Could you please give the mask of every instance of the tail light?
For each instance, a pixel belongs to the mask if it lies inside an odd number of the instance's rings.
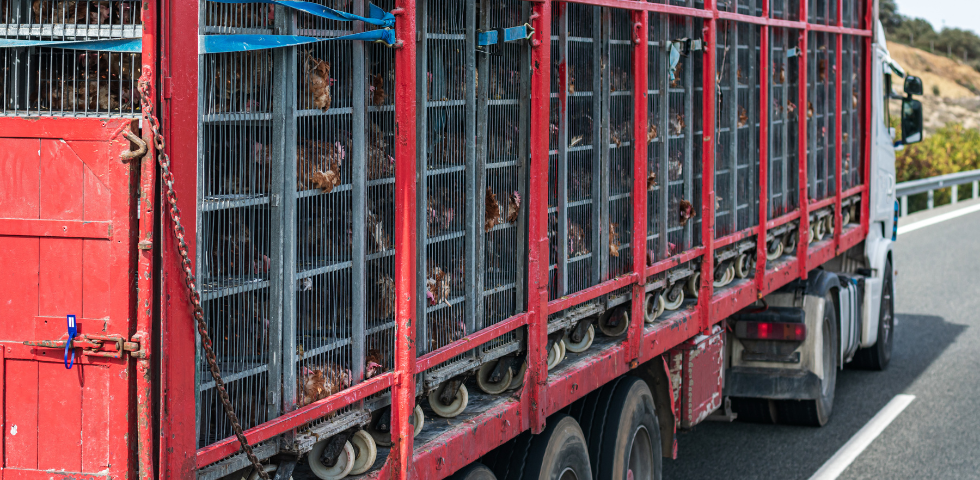
[[[741,321],[736,324],[735,331],[735,336],[740,339],[751,340],[770,340],[793,341],[803,342],[806,338],[806,325],[802,323],[770,322]]]

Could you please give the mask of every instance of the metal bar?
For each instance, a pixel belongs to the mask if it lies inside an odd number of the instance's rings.
[[[551,301],[547,304],[549,314],[556,313],[589,301],[629,285],[638,281],[639,275],[635,273],[631,273],[593,286],[562,297],[559,299]]]
[[[520,408],[527,415],[521,415],[522,429],[530,428],[533,433],[541,433],[545,425],[544,402],[547,391],[545,387],[547,376],[546,355],[548,312],[547,308],[549,275],[548,200],[549,148],[550,122],[531,122],[529,141],[530,145],[528,193],[528,286],[527,309],[529,316],[527,355],[528,366],[523,387],[527,395],[521,395]],[[536,33],[531,42],[531,97],[530,119],[550,118],[551,48],[552,2],[546,1],[532,5],[531,23]],[[559,71],[562,77],[559,81],[561,91],[566,83],[564,63],[559,63]],[[559,92],[560,105],[563,113],[565,105]],[[558,4],[557,8],[564,9],[564,4]],[[563,54],[559,61],[565,62]]]
[[[711,324],[710,307],[713,291],[715,219],[715,193],[714,189],[715,169],[714,147],[716,142],[714,137],[716,81],[716,48],[711,47],[717,43],[717,19],[713,18],[706,21],[705,34],[705,43],[709,46],[704,53],[703,82],[703,130],[702,183],[702,244],[705,252],[701,264],[701,283],[698,304],[701,331],[709,330]],[[705,9],[710,10],[716,18],[718,11],[716,0],[705,0]]]
[[[352,42],[351,95],[352,116],[351,175],[351,211],[354,228],[351,248],[353,263],[351,270],[351,372],[353,385],[362,382],[365,378],[367,351],[366,343],[367,337],[368,264],[367,231],[367,200],[368,196],[367,179],[367,143],[366,138],[368,130],[367,107],[368,87],[366,83],[367,51],[363,42]],[[354,0],[353,11],[359,14],[367,13],[368,8],[364,0]],[[354,21],[352,28],[355,34],[364,31],[364,23]]]
[[[395,297],[397,333],[395,344],[395,376],[392,391],[391,426],[392,447],[389,455],[393,478],[400,480],[407,479],[413,451],[413,429],[409,422],[415,407],[415,389],[414,368],[416,360],[416,318],[417,226],[409,208],[395,215]],[[413,97],[418,91],[416,81],[416,0],[397,0],[395,4],[398,19],[395,28],[396,38],[401,39],[400,46],[394,53],[397,83],[395,87],[395,110],[396,124],[395,147],[396,170],[395,191],[396,205],[404,207],[419,204],[416,192],[416,104]],[[376,379],[358,385],[363,387]]]
[[[835,192],[834,225],[835,231],[833,232],[835,249],[839,250],[843,224],[842,204],[843,198],[843,160],[844,156],[842,139],[843,131],[842,93],[843,71],[842,59],[843,41],[842,35],[838,34],[835,38],[836,45],[835,60],[835,113],[836,117],[835,132],[836,156],[832,159],[835,170]],[[842,0],[838,0],[838,13],[837,24],[842,25]]]
[[[929,209],[930,210],[934,208],[934,190],[929,190],[927,193],[928,197],[927,198],[927,209]]]
[[[777,227],[793,221],[799,219],[801,215],[799,210],[794,211],[780,217],[767,221],[767,229],[773,229]]]
[[[908,215],[908,197],[906,196],[902,196],[901,198],[900,196],[901,206],[901,216],[903,217],[907,217]]]
[[[630,36],[634,42],[632,54],[633,66],[633,112],[633,157],[634,161],[632,202],[633,218],[631,249],[633,256],[633,273],[639,276],[632,290],[632,303],[631,322],[628,334],[627,358],[633,363],[641,355],[643,324],[643,314],[646,278],[647,213],[648,206],[647,198],[648,146],[647,134],[648,116],[648,55],[649,13],[644,11],[632,11],[633,29]]]
[[[974,181],[972,185],[972,198],[975,199],[980,198],[980,181]]]
[[[288,432],[316,419],[323,417],[337,410],[388,388],[396,385],[398,373],[386,373],[306,406],[285,414],[245,431],[245,435],[250,444],[270,439],[284,432]],[[196,454],[197,465],[208,465],[240,451],[240,445],[236,437],[230,437],[198,450]],[[396,453],[393,448],[392,455]],[[414,398],[412,404],[414,410]]]
[[[668,15],[659,15],[655,21],[660,21],[660,37],[655,40],[659,42],[659,53],[656,61],[660,62],[658,85],[658,94],[661,98],[659,112],[658,139],[660,143],[660,162],[658,170],[660,186],[658,190],[659,196],[658,224],[659,228],[657,249],[650,262],[656,263],[658,258],[671,255],[668,238],[670,201],[669,185],[670,181],[669,172],[670,137],[668,125],[670,124],[670,86],[668,69],[666,66],[665,57],[669,57],[668,44],[670,40],[670,20]]]
[[[603,206],[608,209],[608,188],[604,188],[603,179],[608,177],[603,173],[608,171],[608,159],[604,152],[608,150],[608,109],[604,109],[603,105],[608,103],[600,93],[604,91],[603,84],[604,78],[608,79],[608,75],[603,76],[602,71],[609,68],[608,61],[599,68],[593,68],[592,83],[592,114],[594,118],[599,113],[604,120],[600,122],[593,122],[592,145],[593,149],[591,171],[592,177],[592,186],[591,199],[600,199],[601,204],[600,208],[590,207],[592,226],[592,241],[593,251],[600,249],[599,255],[591,262],[591,281],[588,285],[595,285],[604,279],[602,272],[603,256],[608,257],[608,248],[602,240],[604,231],[608,235],[608,216],[603,216]],[[592,59],[601,59],[605,50],[603,46],[603,11],[598,7],[592,7]]]
[[[963,172],[960,172],[932,177],[923,179],[908,181],[897,184],[895,188],[897,196],[908,196],[923,193],[929,190],[934,190],[956,185],[961,185],[969,183],[976,183],[980,178],[980,169]]]
[[[799,204],[800,212],[798,252],[797,257],[800,278],[806,279],[808,274],[807,261],[807,255],[809,232],[809,224],[808,171],[808,131],[809,123],[806,117],[808,108],[807,74],[808,62],[808,32],[804,30],[799,33],[799,48],[800,55],[798,64],[799,74],[799,99],[797,113],[799,120],[798,184]],[[806,18],[807,12],[808,0],[800,0],[800,18]]]
[[[951,191],[951,204],[956,204],[958,201],[958,185],[953,185]]]
[[[419,357],[416,363],[416,372],[424,372],[444,362],[496,339],[503,335],[528,324],[529,314],[520,314],[509,319],[496,323],[452,343]]]
[[[556,296],[562,296],[568,293],[568,261],[569,257],[568,236],[568,203],[569,195],[568,191],[569,175],[568,169],[569,113],[568,89],[569,75],[569,47],[568,42],[569,32],[568,5],[560,2],[558,13],[558,21],[559,73],[560,77],[558,93],[560,113],[559,121],[557,178],[558,188],[557,206],[558,210],[557,220],[558,250],[558,283]]]
[[[771,75],[769,43],[771,27],[763,25],[760,29],[759,94],[759,168],[758,172],[759,200],[758,223],[756,241],[756,271],[754,279],[757,291],[762,289],[766,270],[767,254],[768,207],[769,169],[769,92]],[[762,0],[763,17],[770,18],[770,0]]]
[[[646,274],[648,277],[661,273],[674,267],[695,259],[704,254],[704,247],[698,247],[672,257],[655,263],[646,269]]]
[[[475,194],[465,195],[467,213],[465,251],[465,294],[464,321],[468,332],[476,331],[482,323],[483,289],[482,290],[484,240],[485,198],[486,184],[485,157],[479,155],[477,150],[478,132],[484,132],[486,128],[486,114],[482,115],[483,125],[477,107],[477,91],[467,79],[465,117],[476,121],[466,121],[466,179],[467,191]],[[464,44],[467,75],[478,72],[476,78],[489,79],[489,70],[483,61],[479,71],[476,57],[477,37],[477,6],[479,2],[475,0],[466,0],[466,39]],[[480,82],[479,89],[485,91],[490,81]]]
[[[861,131],[867,133],[862,138],[862,162],[863,176],[862,181],[866,186],[870,186],[871,133],[873,128],[872,113],[871,108],[873,91],[872,86],[872,58],[873,54],[872,43],[873,39],[869,36],[864,39],[864,60],[863,65],[865,74],[864,79],[863,94],[861,100],[863,104],[862,115]],[[862,192],[860,218],[863,235],[867,235],[870,228],[869,216],[870,212],[868,189]],[[862,25],[869,30],[875,25],[874,10],[874,1],[866,1],[866,10]]]

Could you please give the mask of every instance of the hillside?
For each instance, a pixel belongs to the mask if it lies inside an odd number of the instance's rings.
[[[950,123],[961,123],[966,129],[980,129],[980,74],[971,67],[960,62],[905,45],[888,41],[888,47],[891,57],[906,69],[907,73],[922,78],[924,86],[923,106],[926,135],[931,134]],[[900,107],[898,102],[891,102],[893,114],[897,114]],[[893,88],[898,92],[902,93],[902,85],[897,85]]]

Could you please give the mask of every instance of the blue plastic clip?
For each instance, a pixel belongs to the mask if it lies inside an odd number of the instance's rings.
[[[76,315],[67,315],[67,321],[68,339],[65,346],[64,360],[65,368],[70,370],[72,368],[75,358],[75,353],[73,347],[73,342],[77,334]],[[70,353],[70,359],[68,358]]]

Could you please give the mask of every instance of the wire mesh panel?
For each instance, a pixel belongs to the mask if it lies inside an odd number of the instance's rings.
[[[504,320],[522,311],[526,252],[523,239],[526,235],[524,201],[526,197],[526,160],[528,156],[529,119],[527,106],[529,53],[526,42],[500,42],[478,56],[479,77],[489,79],[481,85],[478,81],[478,163],[484,170],[486,191],[482,242],[482,275],[478,278],[483,307],[477,320],[477,328],[482,329]],[[528,5],[518,0],[480,0],[480,29],[485,31],[522,25],[529,16]],[[482,346],[483,356],[498,356],[515,348],[515,333],[511,332]]]
[[[799,20],[799,0],[770,0],[770,18],[795,21]]]
[[[863,151],[861,140],[860,107],[863,81],[861,72],[863,67],[862,52],[863,37],[849,36],[845,35],[842,39],[842,63],[841,102],[842,110],[841,114],[842,130],[841,140],[842,186],[845,190],[861,184],[861,170],[860,166]]]
[[[278,190],[273,182],[281,156],[271,123],[273,98],[273,55],[266,51],[249,53],[232,53],[201,56],[200,99],[201,103],[198,224],[198,262],[200,267],[201,291],[207,327],[213,339],[218,365],[244,428],[254,426],[275,416],[279,411],[277,403],[266,392],[277,391],[279,368],[272,364],[281,324],[276,308],[269,308],[279,300],[271,273],[280,260],[275,254],[272,233],[276,229],[270,207],[270,196]],[[231,425],[226,417],[203,355],[199,354],[197,381],[199,402],[198,445],[204,446],[232,435]]]
[[[0,99],[3,115],[93,116],[97,117],[138,116],[140,104],[136,88],[142,63],[140,53],[117,53],[92,50],[69,50],[50,47],[2,48],[3,76],[0,85]],[[0,38],[24,40],[65,41],[131,38],[142,35],[141,15],[142,2],[134,0],[69,1],[37,0],[0,0]]]
[[[666,89],[670,81],[667,75],[669,64],[669,56],[667,46],[667,16],[650,14],[648,24],[648,122],[646,135],[648,155],[647,192],[647,243],[646,262],[649,267],[667,255],[667,236],[665,232],[668,221],[668,215],[666,198],[667,190],[665,177],[667,156],[668,116],[669,100]]]
[[[755,16],[762,16],[762,0],[718,0],[717,5],[719,11],[723,11]]]
[[[307,406],[394,367],[394,173],[394,101],[394,66],[389,48],[357,42],[322,42],[304,46],[247,52],[202,55],[200,72],[199,253],[206,320],[214,338],[219,365],[244,428],[249,428],[295,408]],[[271,33],[273,27],[283,32],[326,39],[351,33],[357,25],[322,19],[280,7],[205,3],[202,9],[203,33]],[[199,446],[204,446],[232,435],[203,360],[198,374]],[[329,421],[352,407],[346,407],[304,427],[316,434],[330,434]],[[356,13],[366,11],[367,2],[355,1],[343,7]],[[384,9],[393,9],[393,0],[376,2]]]
[[[632,202],[634,169],[633,112],[633,49],[631,12],[619,9],[603,9],[603,53],[605,70],[603,74],[603,167],[603,189],[602,218],[606,219],[603,231],[603,279],[609,279],[632,271],[632,251],[631,244],[633,225]]]
[[[801,113],[798,105],[799,97],[799,57],[797,35],[796,31],[779,28],[772,28],[770,46],[770,95],[769,153],[769,218],[775,218],[795,209],[799,203],[797,186],[799,182],[798,169],[798,124]]]
[[[861,28],[861,24],[865,14],[865,4],[864,0],[843,0],[841,12],[842,24],[844,27],[855,28]]]
[[[808,196],[815,201],[836,194],[836,142],[835,138],[836,126],[835,102],[836,90],[836,41],[830,33],[810,32],[808,44],[808,100],[806,114],[808,121]]]
[[[557,9],[554,28],[557,34],[557,50],[552,75],[558,80],[552,86],[558,101],[552,103],[553,111],[557,107],[557,134],[557,151],[553,161],[553,184],[557,183],[555,209],[549,230],[556,267],[555,282],[549,286],[552,299],[598,284],[600,263],[597,248],[600,244],[600,191],[602,150],[601,145],[601,71],[599,60],[601,53],[601,13],[598,7],[576,4],[565,4]]]

